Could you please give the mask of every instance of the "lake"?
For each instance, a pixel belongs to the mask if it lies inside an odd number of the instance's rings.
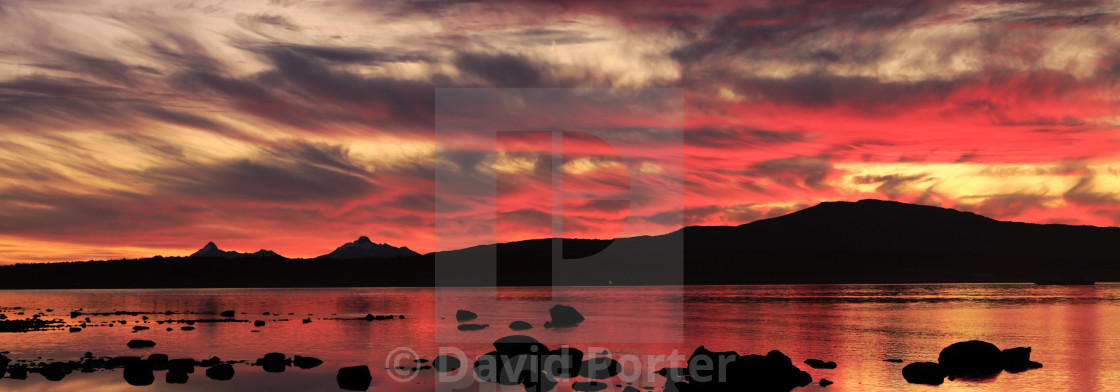
[[[552,347],[562,344],[621,360],[624,373],[608,381],[608,391],[621,391],[617,385],[651,386],[660,391],[666,380],[650,372],[683,361],[698,347],[749,354],[780,350],[813,376],[815,382],[799,391],[929,391],[934,387],[905,383],[900,372],[906,362],[936,361],[940,350],[953,342],[980,338],[1003,348],[1033,346],[1032,358],[1045,367],[1016,374],[1006,373],[982,382],[946,381],[938,391],[1000,391],[1015,390],[1088,391],[1110,389],[1120,380],[1120,285],[1070,286],[1039,286],[1028,284],[934,284],[930,285],[815,285],[648,287],[387,288],[0,291],[0,312],[15,320],[43,311],[42,319],[62,319],[69,328],[91,318],[79,333],[64,329],[0,334],[0,352],[13,359],[53,361],[77,360],[88,351],[96,357],[139,356],[161,353],[171,357],[238,361],[232,381],[210,380],[198,369],[185,384],[166,384],[160,371],[151,387],[126,385],[120,370],[68,374],[60,381],[50,381],[35,373],[22,380],[0,378],[0,389],[13,391],[106,390],[236,391],[245,390],[339,390],[334,376],[341,366],[368,365],[373,373],[373,391],[494,390],[498,385],[476,382],[468,373],[440,375],[432,370],[398,371],[395,367],[421,357],[429,360],[441,352],[474,358],[493,349],[489,342],[504,336],[525,333]],[[282,373],[270,373],[248,364],[270,352],[317,357],[325,363],[312,369],[288,368]],[[573,328],[543,328],[554,304],[575,306],[588,320]],[[459,331],[455,310],[468,309],[480,316],[470,323],[490,325],[480,331]],[[235,322],[195,322],[192,330],[181,330],[185,323],[158,321],[213,320],[224,310],[236,310]],[[837,369],[812,369],[801,362],[811,357],[839,363]],[[130,349],[125,344],[134,338],[156,341],[155,348]],[[516,333],[507,326],[516,319],[530,322],[535,328]],[[397,316],[392,319],[365,321],[366,314]],[[824,389],[815,384],[822,376],[836,383]],[[85,314],[70,318],[70,311],[79,310]],[[903,359],[903,363],[884,362],[889,358]],[[563,380],[558,390],[571,390]],[[150,328],[133,332],[136,325]],[[106,314],[121,311],[137,314]]]

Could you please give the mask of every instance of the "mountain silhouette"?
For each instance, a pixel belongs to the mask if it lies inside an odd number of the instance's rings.
[[[371,259],[420,256],[420,254],[411,250],[406,247],[394,247],[385,243],[378,244],[373,242],[366,236],[360,236],[356,241],[344,244],[328,254],[317,257],[317,259]]]
[[[826,202],[790,214],[737,226],[690,226],[668,234],[603,240],[546,238],[480,246],[418,255],[406,248],[374,243],[364,236],[316,259],[286,259],[267,251],[246,254],[222,251],[211,243],[189,257],[0,266],[0,288],[253,287],[565,285],[871,283],[1024,282],[1066,280],[1120,281],[1120,260],[1112,245],[1120,242],[1120,228],[1007,222],[953,209],[876,200],[852,202]]]
[[[233,251],[224,251],[217,247],[213,241],[207,243],[204,247],[189,256],[191,258],[222,258],[226,259],[247,258],[278,258],[283,257],[272,251],[262,249],[256,252],[250,253],[245,253]]]

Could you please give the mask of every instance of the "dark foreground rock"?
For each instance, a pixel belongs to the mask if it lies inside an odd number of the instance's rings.
[[[658,373],[667,378],[665,391],[733,391],[788,392],[794,388],[806,386],[812,382],[812,377],[794,365],[789,357],[776,350],[763,355],[754,354],[742,356],[735,352],[713,352],[702,346],[694,351],[688,362],[688,369],[665,369]]]
[[[580,376],[592,379],[606,379],[614,376],[620,373],[622,369],[621,364],[613,359],[606,357],[595,357],[582,362],[579,371]]]
[[[208,368],[205,373],[207,377],[214,380],[223,381],[231,380],[235,373],[234,369],[231,365],[227,364],[219,364]]]
[[[432,360],[432,365],[435,370],[442,373],[453,371],[459,369],[461,366],[461,361],[457,357],[445,355],[439,355]]]
[[[908,383],[932,385],[939,385],[943,383],[947,375],[946,370],[940,364],[932,362],[914,362],[903,367],[902,372],[903,377]]]
[[[825,361],[818,359],[807,359],[803,362],[812,368],[817,369],[834,369],[838,366],[834,361]]]
[[[994,376],[1003,370],[1003,361],[1001,350],[993,344],[977,340],[966,341],[954,343],[942,350],[938,358],[938,363],[945,368],[950,380],[957,378],[986,378]]]
[[[324,362],[319,359],[314,357],[310,357],[295,355],[292,360],[292,365],[301,369],[310,369],[320,365]]]
[[[532,329],[534,327],[530,323],[523,321],[513,321],[509,326],[510,329],[516,331],[520,331]]]
[[[1042,364],[1030,360],[1031,347],[1015,347],[1017,348],[1006,349],[1001,352],[1001,358],[1003,369],[1009,372],[1016,373],[1032,369],[1042,368]]]
[[[133,339],[135,340],[130,340],[127,344],[128,347],[133,349],[148,348],[154,347],[157,344],[153,341],[149,340],[137,339]]]
[[[583,352],[577,349],[569,347],[563,347],[550,351],[545,361],[544,370],[550,374],[560,378],[571,378],[580,373],[582,368],[582,360],[584,356]]]
[[[285,372],[284,371],[290,360],[286,358],[284,354],[275,352],[263,355],[265,356],[256,360],[255,364],[262,367],[266,372],[275,373]]]
[[[364,391],[369,389],[372,378],[369,368],[364,366],[346,367],[339,369],[336,378],[339,388],[344,390],[359,391]]]
[[[544,323],[545,328],[562,327],[573,327],[584,321],[585,319],[575,308],[565,305],[556,305],[549,309],[549,312],[552,319]]]
[[[478,316],[476,313],[466,310],[458,310],[455,317],[457,322],[463,322],[472,321],[478,318]]]
[[[549,348],[534,338],[524,335],[511,335],[496,340],[493,344],[497,353],[508,356],[527,355],[545,355],[549,352]]]
[[[487,324],[462,324],[457,327],[460,331],[476,331],[484,329],[490,326]]]
[[[152,366],[147,361],[140,361],[138,362],[131,363],[124,367],[123,375],[125,380],[129,385],[138,386],[144,386],[151,385],[155,382],[155,377]]]
[[[165,380],[166,384],[185,384],[189,379],[188,373],[178,372],[174,372],[170,371],[166,373]]]

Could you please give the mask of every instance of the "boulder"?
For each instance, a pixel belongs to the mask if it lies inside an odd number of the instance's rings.
[[[530,323],[523,321],[513,321],[509,326],[510,329],[516,331],[520,331],[532,329],[534,327]]]
[[[265,325],[266,325],[265,321],[260,320],[256,320],[255,322],[254,320],[254,326],[257,327],[261,327]]]
[[[466,310],[458,310],[456,313],[456,321],[461,323],[463,322],[472,321],[478,318],[478,316],[476,313]]]
[[[188,373],[178,372],[173,372],[169,371],[165,377],[165,382],[168,384],[185,384],[189,379]]]
[[[524,378],[521,383],[525,389],[525,392],[547,392],[553,390],[558,384],[556,380],[551,376],[542,372],[537,372],[537,373]]]
[[[819,382],[819,386],[824,387],[826,387],[834,383],[834,382],[831,381],[827,379],[822,378]]]
[[[476,331],[484,329],[490,326],[487,324],[460,324],[457,328],[461,331]]]
[[[23,380],[27,379],[28,369],[27,365],[13,365],[8,369],[9,377],[12,379]]]
[[[235,373],[234,369],[231,365],[227,364],[219,364],[208,368],[205,373],[207,377],[214,380],[221,381],[231,380]]]
[[[548,347],[544,345],[534,338],[523,335],[511,335],[496,340],[493,344],[498,354],[512,357],[523,354],[530,355],[538,355],[542,356],[549,353]]]
[[[575,308],[565,305],[556,305],[549,309],[551,320],[544,323],[545,328],[562,327],[573,327],[584,321],[585,319]]]
[[[606,379],[614,376],[621,372],[622,368],[621,364],[615,360],[607,357],[597,357],[586,360],[582,362],[579,371],[579,375],[586,378],[595,379]]]
[[[148,348],[154,347],[157,344],[153,341],[149,340],[137,339],[133,339],[135,340],[130,340],[127,344],[128,347],[133,349]]]
[[[1015,373],[1042,367],[1041,363],[1030,361],[1031,347],[1015,347],[1017,348],[1006,349],[1001,352],[1001,358],[1003,369],[1010,372]]]
[[[942,384],[947,374],[945,368],[938,363],[930,362],[914,362],[903,367],[902,374],[905,380],[909,383],[915,384],[938,385]]]
[[[288,360],[283,353],[272,352],[274,353],[269,353],[258,359],[255,364],[262,367],[266,372],[275,373],[279,373],[284,371],[288,362]]]
[[[231,318],[235,317],[235,311],[231,310],[227,310],[220,313],[221,318],[222,317]]]
[[[147,361],[153,370],[167,370],[169,363],[169,357],[164,354],[152,354],[148,357]]]
[[[310,369],[320,365],[324,362],[314,357],[309,357],[297,355],[293,357],[292,362],[293,366],[295,366],[301,369]]]
[[[571,387],[574,391],[587,392],[601,391],[607,388],[608,384],[592,381],[586,382],[581,381],[577,382],[574,382]]]
[[[534,368],[533,361],[533,357],[529,355],[521,355],[513,357],[501,355],[496,350],[482,355],[475,361],[473,369],[478,379],[486,382],[497,383],[503,385],[517,385],[526,377],[532,376]]]
[[[439,355],[432,360],[432,365],[437,372],[445,373],[459,369],[461,366],[461,361],[457,357],[446,355]]]
[[[344,367],[338,370],[336,380],[339,387],[344,390],[357,391],[364,391],[369,389],[372,378],[369,368],[364,366]]]
[[[47,380],[52,381],[61,381],[70,371],[61,363],[51,363],[46,365],[39,370],[39,373],[44,376]]]
[[[182,373],[194,373],[195,367],[195,363],[194,359],[188,358],[178,359],[169,360],[167,365],[167,369],[169,372]]]
[[[8,365],[11,361],[11,360],[2,354],[0,354],[0,378],[3,378],[7,370]]]
[[[960,377],[967,378],[987,378],[995,375],[1003,370],[1003,359],[1001,350],[993,344],[977,340],[966,341],[954,343],[942,350],[938,358],[938,362],[946,371],[950,380]]]
[[[543,369],[555,377],[564,378],[571,378],[579,374],[581,370],[584,353],[577,349],[565,346],[549,352],[544,361]]]
[[[803,362],[812,368],[817,369],[834,369],[838,366],[835,362],[829,361],[825,361],[818,359],[807,359]]]
[[[779,391],[787,392],[796,387],[804,387],[813,381],[812,377],[795,366],[790,358],[779,351],[774,350],[764,355],[750,355],[742,356],[734,352],[713,352],[701,346],[695,350],[688,362],[689,369],[664,369],[659,373],[667,378],[666,391],[707,390],[722,390]]]
[[[123,372],[124,379],[129,385],[138,386],[145,386],[154,384],[155,378],[152,366],[146,362],[142,361],[140,362],[136,362],[126,365]]]

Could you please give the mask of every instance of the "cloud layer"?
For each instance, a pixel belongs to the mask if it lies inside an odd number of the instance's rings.
[[[683,224],[739,224],[792,211],[821,201],[882,198],[957,208],[1007,220],[1103,225],[1120,225],[1120,44],[1118,8],[1113,2],[979,1],[821,2],[815,1],[692,2],[584,1],[398,2],[265,0],[253,2],[0,1],[0,247],[0,263],[185,254],[213,239],[230,250],[268,248],[292,257],[316,256],[360,235],[422,251],[552,234],[551,169],[561,167],[565,186],[596,193],[683,183],[683,200],[659,200],[644,193],[627,202],[578,197],[561,203],[564,236],[592,237],[668,232]],[[496,150],[463,138],[450,150],[437,132],[437,88],[680,88],[683,125],[624,105],[559,103],[561,110],[520,113],[537,129],[600,126],[645,148],[613,149],[569,134],[559,162],[552,162],[549,143],[535,145],[531,136],[504,140]],[[498,199],[436,202],[436,173],[444,164],[459,168],[464,181],[497,177]],[[678,174],[655,163],[660,151],[683,142],[683,165]],[[494,103],[457,102],[465,116],[486,117]],[[649,130],[683,128],[683,136],[669,137]],[[457,223],[437,233],[437,214]],[[486,223],[489,205],[497,205],[497,224]],[[455,243],[440,240],[452,232]]]

